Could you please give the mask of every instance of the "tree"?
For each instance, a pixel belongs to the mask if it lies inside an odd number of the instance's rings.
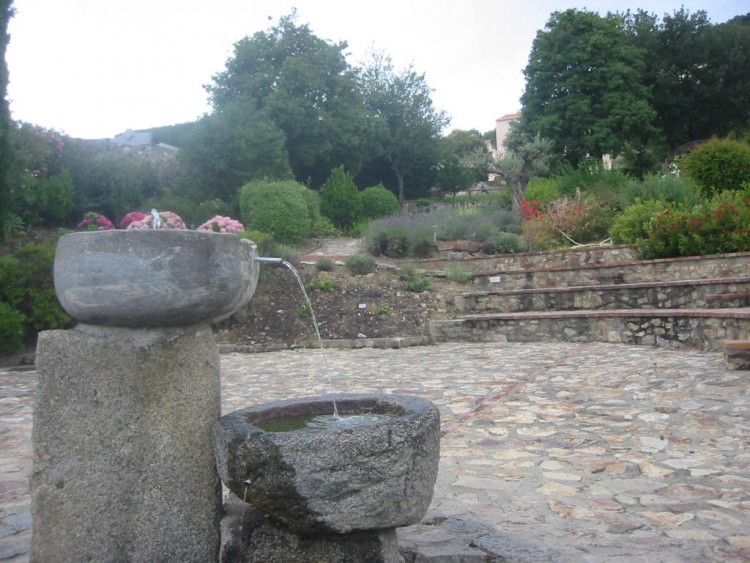
[[[452,194],[454,200],[458,193],[465,190],[478,181],[486,179],[487,175],[479,168],[472,166],[471,159],[467,160],[466,156],[479,152],[489,153],[486,145],[478,131],[468,131],[456,130],[439,140],[439,150],[440,160],[436,168],[436,181],[439,188],[444,191]]]
[[[394,68],[391,58],[383,53],[375,52],[361,70],[359,80],[366,105],[375,122],[375,133],[379,147],[375,161],[381,161],[395,177],[399,199],[403,204],[407,181],[418,185],[432,179],[432,171],[439,159],[438,144],[441,131],[449,122],[445,113],[437,110],[432,106],[431,93],[423,74],[418,74],[411,65],[398,73]]]
[[[357,188],[351,175],[341,166],[332,170],[329,177],[320,190],[321,213],[326,217],[338,228],[344,231],[348,230],[351,226],[363,216],[363,205]]]
[[[9,137],[11,122],[9,107],[7,99],[8,69],[5,56],[9,40],[8,25],[13,13],[12,0],[0,0],[0,242],[4,239],[6,228],[6,221],[10,219],[8,215],[10,192],[10,169],[13,159]]]
[[[657,16],[640,10],[634,13],[625,13],[624,20],[629,42],[647,52],[642,83],[652,91],[652,105],[658,116],[657,125],[661,129],[665,142],[661,157],[688,142],[741,131],[750,124],[750,27],[747,16],[735,18],[724,24],[712,25],[705,11],[691,13],[683,8],[658,20]]]
[[[184,138],[179,156],[183,177],[180,183],[183,189],[196,203],[216,198],[236,205],[239,188],[252,180],[267,179],[283,180],[293,178],[286,149],[284,133],[264,114],[245,105],[231,102],[212,114],[202,117]]]
[[[285,144],[291,168],[298,181],[320,187],[332,168],[341,165],[356,173],[371,150],[367,143],[370,138],[364,104],[358,90],[354,72],[345,60],[346,43],[330,43],[315,36],[307,25],[296,26],[294,12],[282,18],[276,26],[265,32],[259,32],[236,43],[233,56],[227,61],[226,70],[214,76],[212,85],[207,86],[214,109],[220,112],[232,104],[266,116],[285,134]]]
[[[649,91],[641,82],[645,53],[627,41],[622,17],[610,14],[604,17],[591,12],[572,9],[553,13],[544,30],[537,32],[525,71],[526,87],[521,99],[523,106],[520,127],[528,140],[535,135],[550,138],[573,166],[587,156],[598,158],[605,154],[619,155],[626,146],[644,146],[658,131],[651,125],[656,116],[650,105]]]
[[[535,177],[544,176],[548,174],[553,157],[552,152],[554,145],[553,141],[537,136],[502,154],[500,158],[496,159],[488,152],[475,151],[472,155],[466,157],[465,162],[473,167],[481,170],[485,173],[495,173],[511,188],[513,211],[520,212],[523,203],[526,199],[526,191],[530,180]]]

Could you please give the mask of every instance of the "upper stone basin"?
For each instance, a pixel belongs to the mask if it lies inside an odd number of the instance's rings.
[[[393,395],[338,394],[334,395],[271,402],[238,410],[221,417],[214,427],[214,444],[219,475],[230,490],[299,534],[328,533],[390,529],[417,523],[422,519],[431,501],[438,470],[440,418],[438,409],[431,402],[417,397]],[[391,415],[366,425],[270,432],[258,426],[281,419],[331,414],[334,399],[342,416],[369,413]]]
[[[72,233],[59,238],[54,263],[54,282],[57,296],[63,308],[76,320],[91,324],[126,327],[143,327],[179,326],[218,321],[231,315],[251,299],[257,284],[258,266],[254,259],[257,254],[255,244],[234,235],[209,232],[159,229],[155,230],[116,230]]]

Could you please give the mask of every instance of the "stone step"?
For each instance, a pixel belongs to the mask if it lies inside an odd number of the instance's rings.
[[[750,277],[729,278],[622,284],[596,285],[509,290],[466,292],[453,296],[453,304],[460,313],[477,313],[591,309],[623,309],[646,308],[668,309],[685,308],[734,308],[747,306],[750,295]]]
[[[430,335],[434,342],[459,341],[482,342],[500,341],[523,342],[555,341],[578,342],[601,342],[664,346],[682,346],[721,351],[724,340],[737,340],[750,338],[750,308],[720,309],[649,309],[522,312],[467,315],[454,320],[434,320],[430,322]]]
[[[451,267],[458,265],[476,274],[501,271],[593,266],[615,265],[630,262],[636,259],[633,247],[626,245],[581,247],[550,251],[541,251],[481,256],[472,256],[466,251],[462,251],[463,245],[451,245],[438,240],[438,247],[451,247],[452,252],[441,252],[440,256],[433,258],[416,260],[415,264],[419,269],[430,270],[447,270]]]
[[[528,269],[507,269],[483,272],[474,275],[474,285],[477,290],[507,290],[595,285],[611,285],[615,283],[648,283],[678,280],[714,279],[745,276],[750,269],[750,252],[740,253],[625,262],[615,264],[589,265]]]
[[[728,368],[734,370],[746,370],[750,369],[750,340],[745,339],[743,340],[727,340],[723,342],[724,354],[725,362]]]

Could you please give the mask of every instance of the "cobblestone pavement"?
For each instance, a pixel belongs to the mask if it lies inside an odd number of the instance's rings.
[[[399,531],[401,545],[428,554],[453,555],[452,561],[483,561],[488,553],[513,561],[632,561],[655,562],[750,561],[750,417],[747,372],[726,370],[721,354],[608,344],[539,343],[535,344],[451,344],[403,349],[327,350],[290,351],[222,357],[224,412],[267,400],[332,392],[381,392],[419,395],[435,402],[441,410],[442,432],[440,471],[433,502],[423,524]],[[31,465],[30,431],[35,372],[0,371],[0,560],[26,561],[31,526],[27,480]]]

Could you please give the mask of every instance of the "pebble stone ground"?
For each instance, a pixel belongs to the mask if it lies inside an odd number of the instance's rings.
[[[615,561],[660,562],[750,561],[750,403],[746,372],[727,370],[719,353],[592,343],[484,344],[454,344],[397,349],[311,350],[222,355],[223,412],[270,400],[332,392],[381,392],[418,395],[434,401],[441,410],[442,432],[440,471],[432,505],[423,523],[400,531],[400,545],[421,552],[424,561]],[[29,508],[28,478],[31,468],[31,425],[36,372],[0,370],[0,561],[26,562],[32,524]]]

